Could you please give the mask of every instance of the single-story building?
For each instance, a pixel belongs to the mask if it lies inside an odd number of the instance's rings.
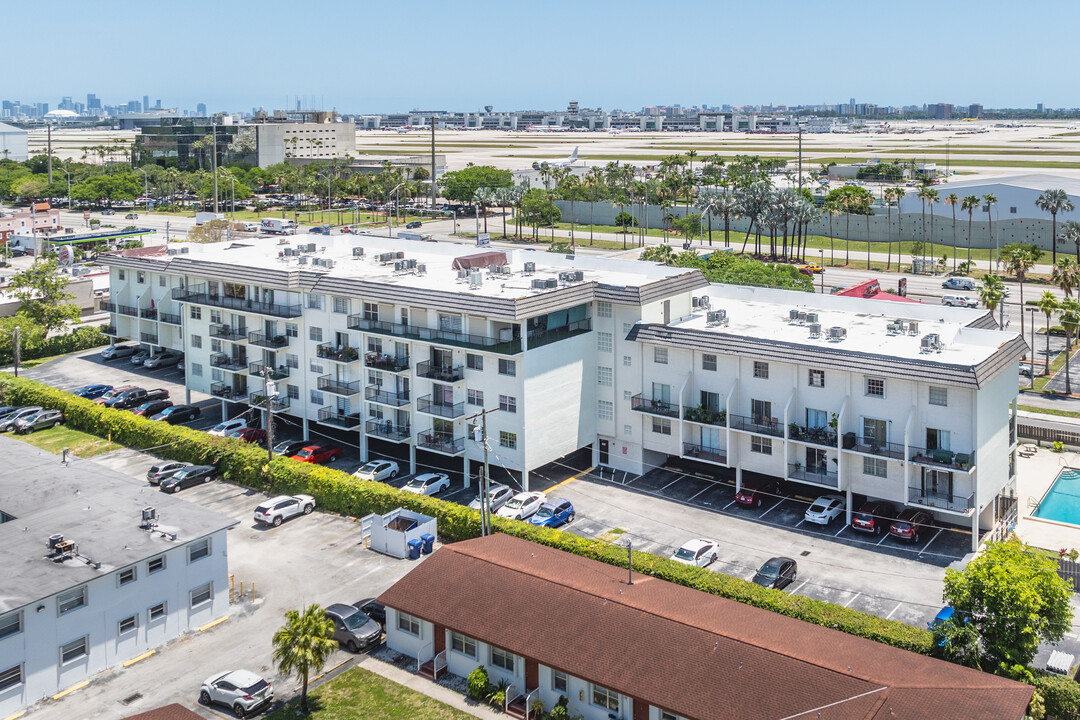
[[[388,647],[423,663],[428,677],[442,670],[464,677],[478,666],[485,667],[493,684],[505,679],[520,711],[539,698],[548,710],[565,695],[570,713],[591,720],[782,720],[937,720],[954,716],[972,720],[1022,720],[1034,690],[1030,686],[857,637],[502,534],[443,546],[378,598],[387,607],[386,630]]]

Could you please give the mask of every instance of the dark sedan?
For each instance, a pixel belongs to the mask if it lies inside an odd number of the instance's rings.
[[[782,589],[790,584],[796,579],[797,571],[797,562],[793,559],[785,557],[774,557],[765,562],[759,569],[752,580],[755,584],[774,589]]]
[[[911,508],[902,511],[896,520],[892,522],[889,528],[889,534],[900,540],[913,543],[918,543],[921,535],[931,528],[932,522],[932,517],[927,511]]]
[[[175,493],[182,489],[203,483],[207,483],[214,479],[216,468],[211,465],[200,465],[183,468],[171,477],[162,480],[160,487],[162,491]]]
[[[180,461],[163,461],[151,467],[147,474],[147,481],[152,485],[158,485],[164,480],[173,476],[182,469],[191,466],[191,463]]]
[[[852,518],[852,529],[858,531],[880,535],[885,531],[896,516],[896,512],[894,506],[887,502],[881,501],[869,501],[860,506]]]
[[[386,616],[385,607],[374,598],[368,598],[355,603],[355,607],[357,607],[369,617],[377,622],[385,628]]]
[[[160,420],[170,424],[175,424],[182,423],[197,419],[201,416],[201,411],[198,407],[190,405],[174,405],[170,407],[167,407],[151,417],[154,420]]]
[[[156,400],[144,403],[133,410],[133,414],[151,418],[159,413],[172,406],[172,402],[167,400]]]
[[[273,451],[274,455],[279,455],[287,457],[291,457],[309,445],[311,443],[306,440],[285,440],[274,446]]]

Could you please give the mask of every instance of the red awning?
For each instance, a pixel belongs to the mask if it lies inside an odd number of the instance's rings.
[[[505,252],[497,251],[489,251],[461,257],[455,258],[452,264],[452,269],[458,270],[462,269],[481,268],[485,268],[492,265],[506,265],[508,262]]]

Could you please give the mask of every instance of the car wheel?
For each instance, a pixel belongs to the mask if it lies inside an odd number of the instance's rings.
[[[276,516],[273,521],[273,526],[276,527],[280,526],[282,523],[282,517],[280,516]]]
[[[245,709],[240,703],[236,703],[233,707],[233,711],[235,715],[239,718],[245,718]]]
[[[716,562],[718,558],[718,556],[715,552],[711,557],[710,562]]]
[[[392,479],[396,478],[396,477],[398,473],[395,469],[394,471],[391,471],[389,478]]]
[[[61,422],[58,420],[54,422],[53,427],[54,428],[56,428],[60,426]]]
[[[915,545],[919,543],[919,534],[920,533],[916,532],[913,537],[913,541]]]
[[[200,704],[205,705],[211,705],[211,700],[210,696],[208,692],[204,690],[200,693],[199,700]]]
[[[349,640],[346,646],[347,650],[351,653],[355,654],[359,652],[359,647],[355,641]]]
[[[313,505],[309,505],[304,506],[303,512],[306,516],[312,513],[313,509]]]
[[[756,507],[759,508],[762,506],[762,501],[760,498],[756,500]]]
[[[330,458],[328,460],[329,463],[332,463],[336,461],[336,456],[330,456]]]
[[[567,518],[566,523],[569,524],[573,522],[575,518],[575,517],[574,513],[571,513]]]
[[[213,478],[213,474],[205,476],[205,477],[203,481],[205,483],[209,483]]]

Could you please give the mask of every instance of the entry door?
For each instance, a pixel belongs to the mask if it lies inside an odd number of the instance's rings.
[[[950,431],[937,429],[927,428],[926,433],[926,448],[928,451],[939,450],[951,450]]]
[[[826,452],[824,449],[807,447],[806,450],[806,470],[813,473],[820,474],[826,473],[828,468]]]
[[[667,384],[657,383],[653,382],[652,385],[652,400],[670,404],[671,400],[671,386]]]
[[[752,399],[751,404],[752,422],[757,425],[763,425],[770,424],[772,416],[771,411],[771,402]]]
[[[605,465],[609,463],[609,441],[605,439],[599,439],[598,456],[598,464]]]
[[[922,468],[923,478],[923,495],[945,498],[951,498],[953,494],[953,473],[946,471],[938,470],[927,468]]]
[[[701,443],[702,449],[707,451],[716,452],[720,450],[720,430],[717,428],[711,428],[703,427],[701,430]]]

